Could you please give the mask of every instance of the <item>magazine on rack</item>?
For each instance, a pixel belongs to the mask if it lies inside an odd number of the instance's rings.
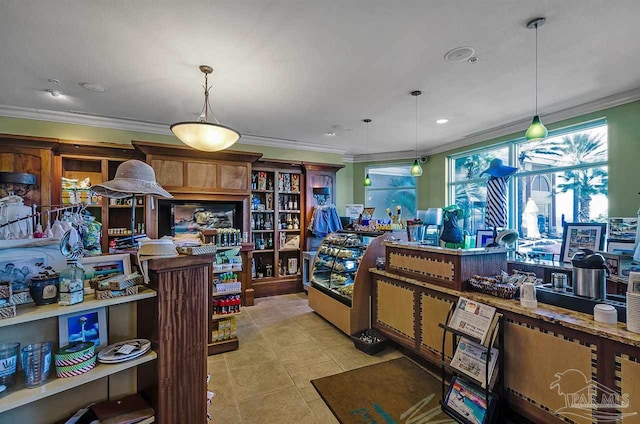
[[[454,377],[451,382],[450,387],[445,400],[445,409],[449,410],[462,417],[468,422],[476,424],[484,424],[490,422],[495,403],[494,397],[490,394],[488,400],[488,404],[484,392],[458,378]]]
[[[486,369],[488,349],[462,336],[450,365],[456,369],[469,376],[481,383],[483,389],[486,387]],[[496,376],[496,365],[499,353],[497,348],[491,348],[491,357],[489,363],[489,375],[490,387],[492,386]]]
[[[480,340],[483,345],[486,345],[486,340],[490,330],[494,325],[495,308],[475,301],[460,297],[452,316],[448,325],[452,328]]]

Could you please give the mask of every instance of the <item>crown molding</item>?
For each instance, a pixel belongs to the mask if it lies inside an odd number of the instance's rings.
[[[611,108],[640,100],[640,88],[639,88],[616,94],[569,108],[546,114],[539,113],[546,125]],[[471,134],[463,138],[429,150],[424,153],[427,155],[431,155],[469,146],[477,143],[512,134],[522,131],[524,137],[524,132],[531,122],[531,117],[523,120],[516,121],[487,130]]]
[[[163,135],[172,135],[168,124],[134,120],[125,118],[105,116],[86,113],[80,111],[68,112],[0,105],[0,116],[73,124],[95,127],[140,132]],[[343,161],[348,163],[371,162],[390,160],[415,159],[415,151],[385,152],[366,155],[354,155],[346,154],[346,150],[334,147],[292,140],[253,134],[242,134],[239,144],[295,149],[300,150],[343,155]],[[640,88],[638,88],[589,102],[573,107],[542,115],[546,124],[557,122],[640,100]],[[420,156],[437,154],[472,145],[476,143],[526,130],[531,118],[527,118],[468,135],[464,137],[426,151],[419,152]]]
[[[132,131],[155,134],[173,136],[168,124],[152,122],[141,121],[118,117],[103,116],[76,111],[57,111],[0,105],[0,116],[71,124],[128,131]],[[239,143],[240,144],[293,149],[325,153],[343,154],[347,151],[333,147],[294,140],[243,133]]]

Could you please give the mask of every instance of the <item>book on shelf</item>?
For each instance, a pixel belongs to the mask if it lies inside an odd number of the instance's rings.
[[[483,424],[491,422],[491,420],[496,401],[494,396],[490,393],[488,398],[485,397],[485,392],[459,378],[454,377],[450,384],[449,390],[443,403],[445,412],[452,412],[457,416],[463,418],[464,422],[468,422],[476,424]]]
[[[458,345],[450,365],[454,368],[481,383],[481,388],[486,388],[486,375],[487,359],[489,348],[478,344],[464,337],[462,337]],[[492,387],[497,376],[496,366],[499,353],[498,349],[492,347],[490,350],[491,354],[488,362],[489,366],[489,387]]]
[[[497,323],[496,310],[495,308],[466,298],[460,297],[458,301],[448,325],[454,329],[477,339],[481,341],[481,344],[486,345],[487,339],[492,329]]]

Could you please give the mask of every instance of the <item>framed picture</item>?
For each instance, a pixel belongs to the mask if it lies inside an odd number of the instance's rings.
[[[607,247],[607,253],[624,254],[633,256],[634,250],[635,245],[633,241],[627,242],[614,241],[608,240]]]
[[[60,347],[68,345],[71,342],[83,341],[87,342],[92,341],[96,346],[96,352],[100,349],[108,346],[108,336],[107,329],[106,312],[104,307],[66,315],[62,315],[58,317],[59,331],[59,343]]]
[[[628,218],[609,218],[609,231],[608,240],[612,241],[627,242],[634,243],[638,226],[638,217],[630,217]]]
[[[579,251],[587,249],[592,251],[603,250],[607,224],[603,223],[565,223],[563,230],[563,238],[560,256],[562,262],[571,262],[572,257]]]
[[[47,262],[45,257],[36,256],[31,258],[20,257],[8,258],[0,257],[0,281],[7,281],[11,283],[13,292],[18,292],[29,289],[29,283],[31,278],[35,276],[47,266]]]
[[[129,254],[116,254],[112,255],[107,255],[87,257],[81,258],[79,262],[81,263],[85,271],[85,287],[89,287],[91,280],[98,281],[117,275],[129,275],[131,272],[130,258]]]
[[[493,230],[477,230],[476,235],[476,243],[475,247],[479,248],[484,247],[493,242],[494,238],[493,237]]]

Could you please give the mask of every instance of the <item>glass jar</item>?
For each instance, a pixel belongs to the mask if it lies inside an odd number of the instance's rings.
[[[81,293],[76,295],[73,297],[83,298],[84,290],[84,283],[85,271],[77,262],[77,260],[67,260],[67,267],[60,273],[59,288],[60,293]],[[72,303],[79,303],[79,301],[75,301]]]

